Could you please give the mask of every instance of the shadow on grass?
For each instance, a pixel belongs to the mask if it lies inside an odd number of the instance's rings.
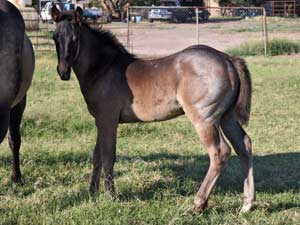
[[[32,157],[26,153],[22,154],[21,152],[21,160],[22,160],[21,164],[23,164],[24,158],[29,158],[34,161],[35,165],[52,165],[61,164],[76,163],[81,164],[79,163],[91,162],[91,151],[78,151],[74,152],[68,151],[62,151],[54,152],[56,151],[48,152],[43,151],[39,153],[35,153]],[[12,154],[8,154],[8,155],[0,157],[0,165],[6,166],[10,166],[12,162]]]
[[[292,153],[283,153],[260,156],[254,156],[254,166],[256,187],[257,191],[272,193],[278,193],[299,188],[300,188],[300,153]],[[207,171],[209,164],[209,159],[207,155],[203,156],[191,155],[185,155],[165,153],[159,153],[142,156],[130,157],[122,155],[118,157],[118,161],[132,161],[141,160],[147,162],[157,162],[156,167],[164,174],[171,171],[172,175],[173,176],[180,180],[189,180],[200,183],[203,179]],[[83,163],[90,164],[92,163],[91,156],[91,152],[87,151],[82,152],[62,152],[54,154],[50,152],[48,153],[43,152],[41,155],[35,155],[32,159],[36,165],[41,165],[55,166],[58,164],[68,164],[72,163],[77,164]],[[218,183],[222,190],[227,191],[241,191],[243,187],[243,181],[240,164],[238,159],[236,156],[232,156],[224,171],[223,171]],[[10,155],[0,157],[0,165],[10,169],[12,156]],[[117,173],[116,175],[126,175],[126,173]]]
[[[134,157],[122,156],[118,157],[119,161],[124,161],[130,163],[139,160],[147,162],[153,162],[149,170],[159,170],[162,176],[162,178],[152,182],[151,181],[139,188],[134,190],[123,188],[118,197],[121,201],[126,201],[134,199],[148,200],[164,198],[165,193],[171,193],[175,195],[188,196],[192,195],[196,192],[206,173],[209,165],[209,156],[186,155],[163,153]],[[300,187],[300,152],[298,153],[284,153],[261,156],[254,156],[255,183],[257,192],[273,194],[287,192],[299,191]],[[233,156],[220,177],[215,190],[220,193],[242,193],[243,187],[243,179],[238,158]],[[57,166],[57,164],[82,163],[91,163],[90,152],[78,152],[76,153],[68,152],[56,155],[50,153],[34,162],[40,165],[44,163],[48,166]],[[296,208],[300,206],[291,202],[281,203],[272,204],[268,210],[272,212],[290,208]],[[86,193],[81,190],[75,197],[71,196],[69,201],[70,205],[76,203],[89,199],[88,193],[88,183]],[[11,157],[5,157],[0,157],[0,166],[4,165],[10,170]],[[120,171],[116,171],[116,177],[127,176],[126,172]],[[69,204],[67,203],[61,208],[68,208]],[[29,174],[24,176],[31,176]]]
[[[233,18],[225,18],[219,17],[221,18],[212,18],[207,21],[210,23],[217,23],[232,22],[239,21],[245,19],[241,17]]]
[[[138,158],[146,162],[159,162],[156,169],[160,170],[163,176],[171,172],[174,179],[159,180],[156,182],[151,184],[140,193],[130,193],[130,191],[124,196],[130,199],[130,195],[139,197],[142,199],[149,199],[153,197],[155,193],[163,189],[175,187],[176,194],[183,195],[189,195],[195,193],[199,185],[193,186],[195,183],[200,184],[203,180],[209,166],[209,160],[208,156],[190,156],[175,154],[160,153],[158,154],[152,154],[145,156],[135,157],[120,157],[121,160],[134,160]],[[299,191],[300,187],[300,153],[281,153],[262,156],[254,156],[254,167],[256,188],[257,192],[270,193],[275,194],[294,190]],[[242,193],[243,189],[243,179],[239,159],[235,156],[233,156],[222,173],[216,186],[218,192],[238,192]],[[192,188],[189,190],[185,188]]]
[[[296,204],[296,203],[289,202],[285,203],[281,202],[280,203],[276,203],[271,205],[267,210],[269,213],[279,212],[285,210],[291,209],[298,208],[300,209],[300,203]]]

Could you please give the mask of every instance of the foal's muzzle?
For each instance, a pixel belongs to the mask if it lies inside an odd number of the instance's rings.
[[[66,81],[70,79],[71,70],[70,66],[66,65],[63,65],[63,67],[60,63],[57,67],[57,71],[61,79],[62,80]]]

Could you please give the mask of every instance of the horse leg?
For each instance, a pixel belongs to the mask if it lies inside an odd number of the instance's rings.
[[[5,112],[0,114],[0,143],[2,143],[6,135],[8,129],[9,119],[9,111]]]
[[[230,156],[231,151],[224,138],[220,130],[218,123],[200,121],[198,122],[193,122],[199,137],[204,145],[208,150],[210,161],[210,165],[207,173],[198,191],[195,196],[194,201],[195,210],[201,213],[207,206],[207,202],[210,194],[213,188],[214,187],[223,167]]]
[[[16,183],[22,183],[21,178],[20,163],[19,152],[21,144],[20,124],[21,122],[23,113],[25,109],[26,103],[26,95],[21,101],[20,103],[19,103],[11,109],[10,116],[9,129],[9,133],[8,137],[9,143],[10,148],[13,154],[13,162],[11,180]]]
[[[90,186],[90,193],[92,193],[92,194],[98,191],[99,189],[99,183],[101,172],[102,164],[101,159],[101,155],[100,144],[99,131],[97,137],[96,145],[94,149],[93,156],[93,169],[91,181]]]
[[[230,114],[224,116],[221,121],[221,126],[224,133],[227,138],[231,143],[239,158],[243,169],[244,181],[244,202],[242,207],[241,212],[246,212],[250,210],[253,206],[256,198],[255,193],[255,189],[253,173],[252,149],[251,139],[236,120],[233,114],[229,113]]]
[[[116,138],[118,122],[118,119],[111,119],[111,114],[110,117],[101,117],[98,121],[96,118],[96,122],[98,130],[97,144],[96,145],[93,158],[93,172],[91,184],[90,189],[93,192],[97,191],[99,187],[99,183],[101,167],[103,168],[105,177],[105,189],[113,195],[115,191],[114,186],[114,178],[113,169],[115,161],[116,153]]]

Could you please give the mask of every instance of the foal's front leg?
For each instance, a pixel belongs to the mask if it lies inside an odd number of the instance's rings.
[[[99,187],[99,183],[101,172],[102,164],[101,159],[100,148],[99,141],[100,143],[99,132],[98,130],[96,145],[94,149],[93,156],[93,169],[90,186],[90,193],[92,193],[92,194],[98,191]]]
[[[97,143],[94,151],[93,160],[93,171],[90,189],[92,193],[97,191],[99,188],[99,183],[101,171],[101,167],[103,167],[105,178],[105,186],[106,190],[113,194],[115,193],[114,186],[114,178],[113,167],[115,162],[116,154],[116,136],[118,123],[118,119],[105,118],[105,116],[100,119],[96,119],[97,128],[98,130]]]

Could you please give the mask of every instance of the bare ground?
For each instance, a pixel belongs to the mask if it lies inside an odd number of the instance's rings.
[[[146,21],[144,22],[130,25],[130,49],[134,54],[146,56],[162,56],[171,54],[181,50],[187,47],[198,43],[197,32],[197,28],[196,24],[178,24],[162,22],[155,22],[152,24]],[[237,46],[246,41],[263,41],[263,28],[261,18],[254,18],[254,19],[234,21],[214,22],[199,24],[199,44],[208,45],[217,49],[223,51],[231,47]],[[279,20],[270,19],[268,23],[269,30],[268,35],[268,39],[281,38],[296,40],[300,40],[300,29],[298,27],[299,21]],[[127,24],[123,24],[123,29],[117,30],[117,36],[127,47]],[[110,27],[114,32],[117,29]]]

